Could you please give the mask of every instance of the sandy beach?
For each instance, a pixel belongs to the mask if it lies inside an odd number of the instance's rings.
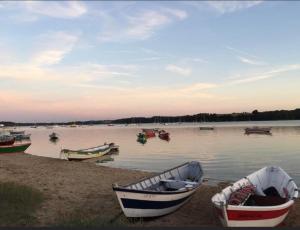
[[[204,185],[199,188],[192,199],[185,205],[177,211],[167,216],[139,221],[138,223],[133,223],[128,221],[123,214],[118,202],[115,194],[112,190],[112,184],[116,182],[120,184],[127,183],[148,175],[150,173],[138,171],[112,168],[95,165],[93,161],[79,162],[71,162],[64,160],[36,156],[28,154],[2,154],[0,157],[0,182],[13,182],[34,187],[43,193],[47,197],[35,214],[37,219],[35,226],[56,226],[74,216],[78,215],[90,218],[95,218],[99,217],[104,219],[111,223],[122,220],[125,225],[133,225],[138,224],[144,226],[221,226],[218,220],[214,215],[210,201],[211,197],[223,187],[221,184],[214,186]],[[291,227],[300,226],[300,200],[298,199],[288,217],[282,225]]]

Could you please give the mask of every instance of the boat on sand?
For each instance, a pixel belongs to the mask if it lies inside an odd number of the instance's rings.
[[[117,184],[113,184],[113,189],[116,193],[121,207],[126,217],[152,217],[165,215],[176,210],[190,199],[192,195],[202,183],[203,179],[203,171],[200,163],[195,161],[191,161],[158,174],[124,186],[120,186]]]
[[[297,186],[291,177],[282,169],[276,166],[269,166],[261,169],[236,182],[231,186],[227,187],[217,194],[212,197],[212,202],[217,215],[224,226],[231,227],[273,227],[278,225],[285,219],[298,196],[298,190]]]
[[[68,160],[84,160],[93,158],[100,157],[110,152],[112,147],[114,147],[114,143],[106,144],[106,143],[103,145],[85,149],[73,150],[67,149],[63,149],[61,150],[61,154],[64,154]]]
[[[20,144],[16,144],[0,146],[0,153],[16,153],[23,152],[32,144],[30,143],[24,143]]]
[[[1,134],[0,137],[0,146],[10,145],[14,144],[15,140],[15,138],[13,136],[4,134]]]

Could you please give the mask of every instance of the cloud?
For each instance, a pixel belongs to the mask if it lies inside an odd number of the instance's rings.
[[[219,86],[217,84],[209,83],[196,83],[191,85],[190,85],[182,88],[181,91],[184,92],[190,93],[199,91],[215,88]]]
[[[222,14],[231,13],[249,8],[256,6],[262,3],[264,1],[207,1],[207,4],[216,11]]]
[[[226,50],[227,49],[234,52],[235,53],[242,55],[244,55],[249,57],[256,58],[254,59],[258,58],[258,57],[254,55],[247,52],[243,51],[239,49],[234,48],[230,46],[226,46]]]
[[[153,11],[146,11],[136,16],[129,17],[129,26],[127,30],[126,29],[126,34],[130,37],[135,37],[139,38],[143,40],[148,38],[153,34],[155,30],[171,22],[171,18],[166,15],[159,12]]]
[[[187,12],[183,10],[169,8],[165,8],[164,11],[176,17],[181,20],[186,19],[188,16]]]
[[[188,68],[186,68],[180,67],[176,65],[170,64],[171,65],[167,65],[165,69],[170,72],[181,75],[186,76],[190,75],[191,74],[191,70]]]
[[[37,42],[38,51],[33,56],[31,60],[31,62],[37,65],[51,65],[59,63],[66,55],[67,53],[71,52],[74,47],[75,43],[77,42],[79,37],[76,35],[68,33],[61,31],[57,32],[50,32],[40,35],[40,36]]]
[[[187,17],[187,13],[182,10],[165,8],[158,10],[146,10],[140,11],[135,14],[130,14],[122,13],[123,17],[118,19],[116,17],[112,17],[111,13],[101,12],[100,17],[102,18],[103,28],[102,32],[98,36],[100,42],[123,42],[135,40],[145,40],[153,36],[157,31],[174,22],[174,21],[183,20]]]
[[[238,56],[237,58],[242,62],[247,64],[254,65],[263,66],[261,65],[266,65],[266,63],[262,62],[252,59],[251,59],[244,57]]]
[[[228,83],[230,85],[241,84],[246,83],[253,82],[266,79],[272,78],[277,76],[278,74],[296,70],[299,70],[300,68],[300,64],[292,64],[294,65],[289,65],[277,68],[258,74],[241,79],[234,80]]]
[[[58,18],[70,19],[75,18],[81,16],[87,12],[87,8],[86,7],[82,2],[76,1],[57,2],[51,1],[25,1],[21,3],[24,4],[26,10],[32,13],[38,14],[51,17]]]

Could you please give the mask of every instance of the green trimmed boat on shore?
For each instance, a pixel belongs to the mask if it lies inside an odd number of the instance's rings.
[[[30,143],[24,143],[20,144],[16,144],[10,145],[0,146],[0,154],[5,153],[16,153],[23,152],[32,144]]]

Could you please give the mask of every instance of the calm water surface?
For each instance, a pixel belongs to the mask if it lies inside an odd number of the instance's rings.
[[[68,148],[75,149],[91,147],[103,144],[105,142],[113,142],[120,145],[120,150],[119,155],[113,155],[114,161],[109,162],[102,164],[107,166],[151,171],[161,171],[193,159],[201,162],[206,175],[206,177],[234,180],[241,178],[258,169],[267,165],[276,165],[280,166],[290,174],[299,185],[300,181],[300,121],[277,121],[275,122],[230,122],[214,123],[170,124],[166,126],[155,124],[146,124],[123,126],[125,125],[105,126],[90,126],[73,128],[69,127],[55,127],[51,130],[44,127],[32,128],[25,128],[26,132],[31,134],[32,144],[27,152],[35,155],[59,158],[61,148]],[[170,132],[171,139],[169,142],[159,139],[158,137],[149,139],[147,143],[143,145],[137,142],[136,134],[143,128],[149,127],[157,127],[162,128]],[[272,135],[245,135],[243,128],[252,125],[265,126],[272,126]],[[55,144],[49,141],[49,134],[53,132],[59,133],[60,140]],[[198,126],[214,126],[215,130],[212,131],[200,130]]]

